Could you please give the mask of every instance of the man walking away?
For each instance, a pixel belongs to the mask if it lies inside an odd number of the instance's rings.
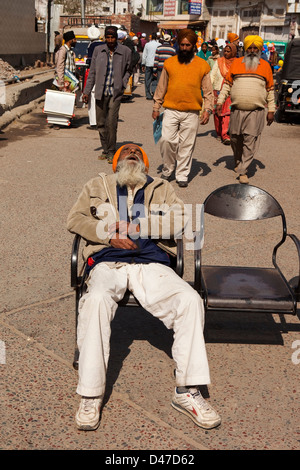
[[[142,62],[142,69],[145,74],[145,91],[147,100],[152,100],[153,96],[153,93],[151,85],[154,80],[153,71],[155,55],[157,47],[161,44],[157,41],[157,37],[156,33],[153,33],[150,42],[146,43],[143,51]]]
[[[171,43],[171,36],[167,34],[165,34],[161,45],[157,47],[155,55],[153,71],[154,78],[155,76],[158,82],[162,71],[165,60],[177,54],[174,48]]]

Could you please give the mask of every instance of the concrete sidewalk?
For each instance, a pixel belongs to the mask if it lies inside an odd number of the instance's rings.
[[[66,230],[66,218],[84,183],[101,171],[111,172],[111,166],[97,159],[100,149],[97,131],[89,129],[86,109],[77,109],[74,127],[55,130],[47,126],[41,103],[30,115],[23,116],[6,128],[0,136],[1,175],[2,247],[0,284],[2,296],[0,319],[0,449],[81,450],[127,451],[150,450],[173,451],[278,449],[299,450],[299,353],[299,318],[258,315],[212,315],[207,319],[205,332],[212,382],[203,392],[222,416],[222,423],[219,428],[209,431],[198,428],[189,419],[170,407],[174,384],[173,372],[174,366],[171,356],[172,333],[143,309],[119,309],[112,326],[111,355],[108,371],[107,391],[99,430],[88,433],[77,431],[74,420],[79,398],[76,394],[77,374],[72,367],[74,344],[74,294],[70,286],[70,256],[72,237]],[[299,203],[299,149],[298,127],[275,123],[265,129],[259,154],[253,166],[251,183],[268,191],[278,199],[286,212],[289,232],[300,236]],[[180,189],[172,182],[180,197],[188,204],[201,203],[209,192],[218,187],[235,181],[231,149],[215,140],[212,118],[208,125],[199,129],[189,187]],[[152,103],[144,99],[144,87],[139,85],[132,100],[121,105],[118,139],[120,144],[130,141],[142,145],[150,159],[150,174],[157,175],[161,170],[161,158],[152,136]],[[266,229],[248,229],[244,237],[249,243],[243,258],[255,264],[272,259],[262,243],[276,239],[276,227],[272,224]],[[237,256],[240,234],[222,224],[218,231],[206,239],[209,254],[215,262],[227,262],[223,247],[229,242],[229,257]],[[281,257],[288,278],[297,273],[296,253],[290,244]],[[185,280],[193,281],[193,252],[185,251]]]

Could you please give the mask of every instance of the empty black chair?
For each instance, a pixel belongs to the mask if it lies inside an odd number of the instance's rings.
[[[256,312],[290,314],[296,314],[297,308],[297,303],[300,299],[299,278],[299,271],[296,286],[292,286],[287,280],[278,266],[276,258],[278,248],[283,245],[288,236],[296,245],[298,257],[298,263],[300,267],[300,244],[298,238],[294,235],[287,233],[286,220],[284,212],[277,200],[264,190],[250,185],[232,184],[217,189],[208,196],[204,203],[204,214],[209,214],[217,218],[235,221],[254,221],[278,217],[281,221],[281,230],[278,236],[278,241],[273,248],[271,267],[257,267],[204,265],[202,260],[205,247],[195,249],[195,288],[203,298],[206,311],[239,312]],[[228,240],[222,240],[222,250]],[[195,238],[199,242],[199,232]],[[243,247],[241,247],[241,257],[243,257]],[[211,225],[215,221],[212,217]],[[248,239],[243,242],[249,243]],[[254,239],[254,244],[258,242]]]
[[[86,264],[80,263],[81,259],[80,254],[80,244],[82,239],[80,235],[76,234],[73,240],[71,258],[71,285],[75,290],[75,326],[77,332],[78,313],[79,315],[78,308],[80,299],[84,293],[86,288]],[[177,257],[170,256],[171,266],[180,277],[182,277],[184,272],[183,253],[183,239],[177,239]],[[122,300],[118,304],[119,306],[126,307],[137,307],[141,305],[128,289]],[[78,367],[79,352],[76,344],[73,365],[76,370]]]

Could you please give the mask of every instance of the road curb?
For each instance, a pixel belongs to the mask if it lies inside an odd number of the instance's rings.
[[[35,109],[45,96],[46,89],[51,86],[53,79],[53,70],[43,76],[35,77],[29,82],[23,82],[6,88],[6,103],[0,107],[0,130],[6,127],[15,120]]]

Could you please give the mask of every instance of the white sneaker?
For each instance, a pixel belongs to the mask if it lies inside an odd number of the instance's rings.
[[[85,430],[87,431],[92,430],[96,430],[99,425],[100,419],[100,410],[102,402],[102,398],[98,397],[94,398],[82,397],[78,410],[75,417],[76,422],[78,430]]]
[[[213,409],[211,405],[203,398],[198,388],[193,388],[188,389],[190,390],[186,393],[177,393],[176,389],[171,405],[177,410],[187,415],[193,420],[195,424],[203,428],[207,429],[211,429],[217,426],[221,423],[221,419],[217,412]]]

